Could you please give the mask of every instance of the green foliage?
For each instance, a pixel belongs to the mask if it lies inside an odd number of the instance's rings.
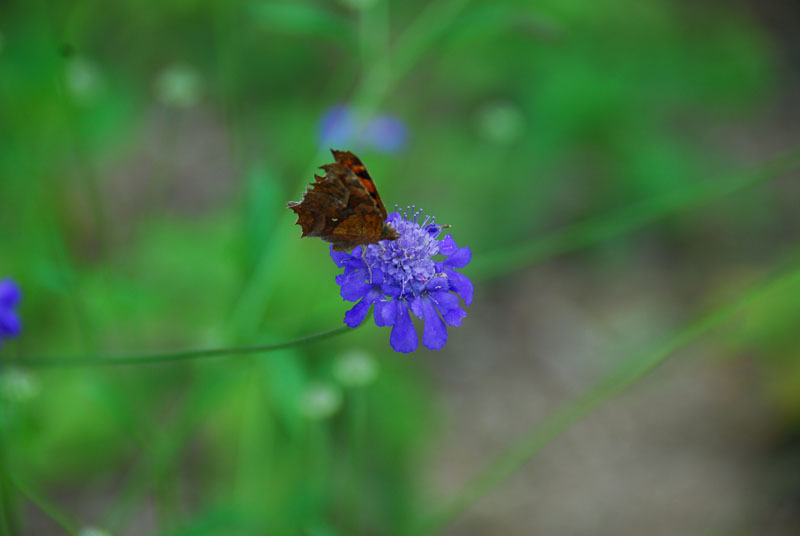
[[[390,352],[386,333],[369,327],[348,336],[267,353],[198,362],[97,369],[25,369],[29,356],[134,355],[178,349],[274,343],[338,326],[345,308],[332,281],[337,271],[320,242],[301,240],[284,202],[297,199],[316,166],[328,160],[317,145],[319,117],[332,105],[352,101],[367,115],[379,110],[401,116],[411,134],[405,154],[362,152],[388,206],[416,203],[457,229],[458,243],[500,252],[483,260],[476,254],[476,275],[499,275],[554,254],[594,244],[680,210],[722,197],[695,180],[721,160],[700,145],[693,125],[743,117],[768,95],[774,80],[768,42],[755,23],[729,6],[651,1],[427,1],[399,2],[170,1],[158,2],[80,0],[75,2],[18,2],[6,7],[0,29],[0,278],[11,274],[24,289],[24,337],[0,348],[0,495],[5,533],[25,532],[8,467],[43,489],[114,490],[107,510],[81,522],[128,533],[148,504],[155,504],[158,534],[411,534],[423,512],[419,458],[434,438],[435,403],[418,356],[409,361]],[[766,351],[777,398],[794,412],[799,405],[795,292],[759,311],[747,340]],[[377,376],[361,385],[341,380],[335,360],[364,349],[377,365]],[[313,386],[328,385],[336,403],[314,415],[303,404]],[[602,214],[613,214],[538,242],[528,240],[543,230]],[[656,229],[667,240],[690,234],[703,219],[691,217],[688,223]],[[743,198],[737,212],[770,212],[772,198]]]

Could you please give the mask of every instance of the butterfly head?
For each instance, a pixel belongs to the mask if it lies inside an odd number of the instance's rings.
[[[400,237],[398,232],[388,223],[384,223],[383,225],[380,240],[394,240]]]

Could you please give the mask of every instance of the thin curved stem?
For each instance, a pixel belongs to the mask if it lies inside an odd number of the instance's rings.
[[[235,347],[191,350],[150,354],[113,357],[85,356],[69,358],[63,357],[26,357],[19,360],[20,364],[29,367],[66,367],[111,366],[171,363],[235,355],[242,355],[269,352],[319,341],[354,330],[346,325],[337,328],[278,343]]]
[[[719,199],[748,189],[800,169],[800,147],[778,155],[730,180],[706,180],[657,197],[636,203],[606,215],[570,225],[560,230],[552,232],[526,243],[510,246],[476,256],[469,270],[470,276],[476,279],[486,279],[503,275],[557,255],[587,247],[624,234],[670,216],[709,204]]]
[[[434,533],[461,515],[475,503],[517,471],[536,454],[573,425],[626,390],[663,363],[676,352],[730,319],[744,308],[767,295],[800,281],[800,268],[796,263],[792,270],[747,289],[736,298],[690,323],[670,336],[627,358],[595,385],[546,417],[542,421],[528,429],[524,434],[474,475],[472,479],[456,493],[454,497],[423,521],[418,534]]]
[[[38,490],[29,484],[19,479],[17,475],[11,474],[10,479],[13,485],[18,489],[20,493],[65,531],[68,535],[76,535],[78,531],[78,523],[68,513],[64,511],[47,498]]]

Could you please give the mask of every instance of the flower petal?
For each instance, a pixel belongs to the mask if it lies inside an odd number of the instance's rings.
[[[346,312],[344,320],[345,324],[351,327],[355,327],[361,324],[368,313],[370,309],[371,304],[377,300],[380,296],[379,287],[372,287],[362,300],[357,303],[353,308]]]
[[[397,300],[397,313],[390,337],[390,345],[396,351],[402,353],[409,353],[415,351],[418,345],[418,337],[414,326],[410,318],[408,310],[408,305],[405,300]]]
[[[444,270],[448,277],[450,282],[451,289],[457,293],[464,301],[466,305],[470,305],[473,298],[473,286],[470,280],[464,275],[449,268],[445,268]]]
[[[16,306],[20,300],[21,294],[19,288],[12,279],[8,278],[0,280],[0,306],[8,308]]]
[[[362,138],[379,150],[386,152],[393,152],[403,147],[406,139],[406,128],[403,122],[399,119],[393,116],[387,115],[381,115],[376,117],[366,125],[363,131]]]
[[[442,316],[446,324],[453,326],[457,326],[461,324],[462,319],[466,316],[466,312],[459,307],[459,297],[452,293],[445,291],[439,291],[431,293],[431,297]]]
[[[381,289],[382,293],[387,296],[397,298],[402,294],[402,290],[400,286],[395,284],[382,284]]]
[[[375,311],[374,316],[375,322],[378,327],[390,326],[394,324],[397,313],[397,300],[386,301],[382,299],[375,301]]]
[[[457,326],[461,325],[463,319],[466,315],[466,312],[458,306],[456,308],[450,309],[445,312],[443,310],[442,315],[444,320],[448,325],[453,326]]]
[[[431,292],[443,290],[447,290],[449,287],[449,283],[446,277],[441,273],[437,273],[437,275],[430,280],[425,286],[425,290]]]
[[[382,270],[378,268],[373,267],[372,270],[372,277],[371,282],[376,285],[380,285],[384,280],[384,275]]]
[[[0,336],[5,337],[12,337],[18,335],[21,331],[21,323],[16,313],[7,309],[0,309]]]
[[[356,121],[354,116],[349,107],[342,105],[338,105],[329,109],[327,113],[321,119],[319,125],[319,142],[321,147],[340,146],[345,146],[351,141],[355,134],[357,129]]]
[[[412,312],[417,318],[422,319],[424,315],[424,311],[421,297],[415,296],[410,303],[410,307]]]
[[[441,291],[432,292],[431,297],[439,310],[442,312],[446,312],[459,306],[459,297],[451,292],[439,290]]]
[[[463,247],[458,249],[446,259],[443,262],[444,265],[449,266],[453,268],[461,268],[465,266],[470,263],[471,257],[471,251],[469,247]]]
[[[344,323],[353,329],[362,323],[369,311],[372,303],[366,299],[363,299],[345,313],[344,319]]]
[[[333,250],[333,243],[330,246],[330,255],[337,267],[344,267],[353,257],[349,253],[345,252],[339,252]]]
[[[354,302],[363,298],[372,287],[372,285],[368,283],[359,281],[353,281],[345,279],[341,282],[337,281],[341,286],[340,291],[340,295],[344,300]]]
[[[443,240],[439,244],[439,253],[446,256],[452,255],[458,248],[454,239],[451,234],[447,234]]]
[[[445,324],[437,312],[432,300],[427,296],[421,299],[424,317],[423,342],[424,346],[432,350],[439,350],[447,343],[447,330]]]

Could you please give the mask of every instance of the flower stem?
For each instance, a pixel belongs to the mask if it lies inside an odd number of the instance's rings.
[[[19,492],[65,531],[68,535],[73,535],[77,534],[77,523],[65,512],[64,512],[38,491],[28,484],[20,480],[18,476],[14,475],[9,475],[12,484]]]
[[[133,365],[171,363],[236,355],[242,355],[269,352],[319,341],[348,332],[354,329],[347,326],[342,326],[337,328],[301,337],[278,343],[259,345],[191,350],[140,355],[134,355],[113,357],[83,356],[69,358],[65,357],[24,357],[19,360],[19,364],[29,367],[79,367]]]
[[[351,477],[350,482],[352,497],[352,503],[355,507],[352,513],[352,535],[367,534],[366,517],[369,504],[368,485],[368,465],[365,445],[367,418],[367,404],[365,387],[356,387],[350,393],[349,416],[348,414],[351,455]]]
[[[628,358],[593,387],[546,417],[482,469],[449,501],[425,520],[419,533],[426,534],[436,532],[462,514],[472,505],[513,474],[552,441],[573,425],[624,391],[664,362],[677,351],[712,330],[755,301],[790,284],[800,282],[800,266],[795,264],[794,269],[778,277],[752,287],[730,302],[717,308],[678,331],[671,336]]]
[[[6,468],[5,447],[3,443],[4,438],[0,435],[0,536],[11,536],[16,533],[16,517],[15,498],[13,494],[12,484]]]
[[[707,205],[719,199],[772,180],[800,168],[800,147],[779,155],[743,173],[737,180],[707,180],[676,191],[634,204],[605,216],[574,224],[522,245],[517,245],[476,256],[470,268],[470,276],[476,279],[486,279],[504,275],[553,256],[596,244],[681,212]]]

